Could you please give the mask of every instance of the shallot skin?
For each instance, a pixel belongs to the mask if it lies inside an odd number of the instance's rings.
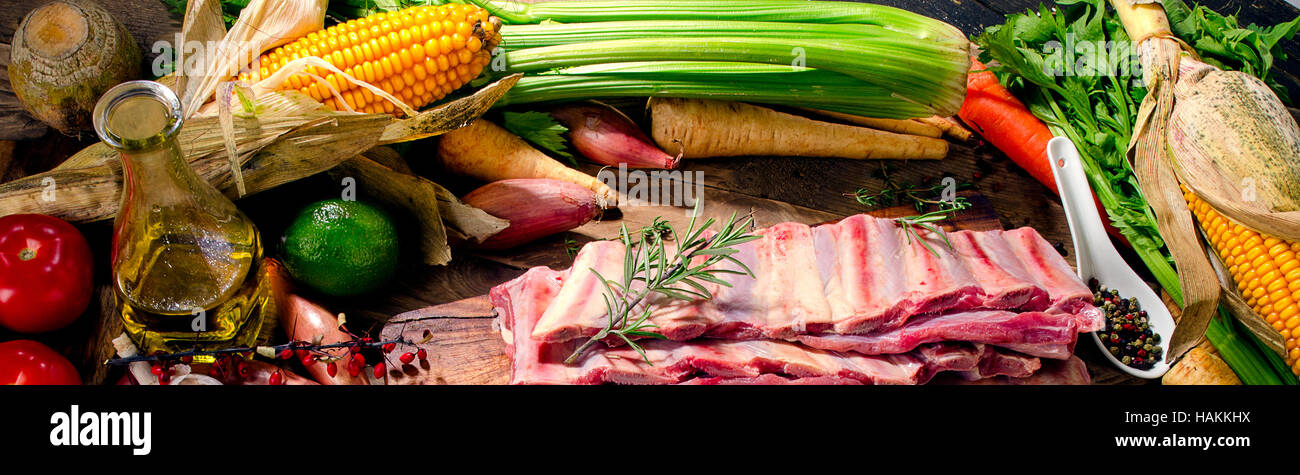
[[[268,258],[267,266],[280,324],[285,330],[291,340],[309,342],[319,337],[322,344],[328,344],[350,341],[354,338],[339,329],[339,322],[336,316],[318,305],[292,292],[291,278],[281,263]],[[313,364],[306,369],[318,383],[325,385],[365,385],[370,383],[365,377],[352,376],[345,371],[340,371],[334,376],[329,375],[325,364]],[[335,363],[344,368],[351,360],[351,356],[345,349],[334,349],[327,352],[342,358]]]
[[[561,105],[550,110],[550,114],[569,130],[569,139],[575,150],[596,163],[611,166],[625,165],[629,168],[662,169],[676,169],[680,163],[680,157],[671,156],[655,146],[651,140],[634,122],[617,110],[609,106],[594,102]]]
[[[584,187],[564,181],[548,179],[508,179],[490,183],[471,192],[463,197],[462,201],[487,213],[510,222],[507,228],[479,243],[471,243],[471,247],[486,250],[499,250],[512,248],[544,237],[576,228],[594,219],[601,211],[602,206],[594,192]]]

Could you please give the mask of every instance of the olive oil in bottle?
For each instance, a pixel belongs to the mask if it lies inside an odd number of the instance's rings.
[[[255,225],[230,200],[196,174],[185,159],[176,140],[182,121],[180,101],[170,89],[151,81],[131,81],[110,89],[99,101],[94,112],[94,126],[101,140],[121,153],[124,181],[121,202],[114,224],[112,267],[117,301],[126,331],[145,354],[157,351],[171,352],[254,345],[265,329],[263,321],[273,321],[269,282],[263,271],[261,242]]]

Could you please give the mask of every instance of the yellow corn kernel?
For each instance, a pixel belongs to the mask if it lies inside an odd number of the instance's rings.
[[[1280,315],[1285,312],[1296,307],[1294,302],[1289,295],[1276,301],[1273,305],[1272,310]],[[1282,320],[1290,320],[1290,318],[1286,318]]]
[[[238,76],[241,81],[253,83],[270,76],[290,62],[308,56],[318,57],[358,81],[364,81],[387,91],[417,109],[444,97],[453,90],[477,77],[490,60],[477,55],[488,48],[486,35],[493,31],[488,12],[474,5],[450,4],[412,7],[394,12],[382,12],[313,32],[263,55],[257,70],[243,72]],[[280,88],[298,90],[336,110],[341,110],[345,104],[361,111],[394,113],[399,110],[394,105],[339,75],[324,70],[313,73],[324,78],[324,84],[306,75],[316,70],[303,68],[303,73],[290,76]],[[339,95],[330,91],[331,86]]]
[[[1208,204],[1184,188],[1184,197],[1197,220],[1201,224],[1216,252],[1229,270],[1242,296],[1253,309],[1283,337],[1287,362],[1293,372],[1300,376],[1300,346],[1293,335],[1300,332],[1300,242],[1290,242],[1250,230],[1220,214]]]

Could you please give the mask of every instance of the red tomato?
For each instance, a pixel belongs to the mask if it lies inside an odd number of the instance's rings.
[[[21,214],[0,217],[0,325],[21,333],[40,333],[62,328],[74,321],[86,310],[92,295],[93,256],[85,239],[77,229],[61,219],[38,214]]]
[[[81,385],[81,379],[77,370],[68,360],[44,344],[30,340],[15,340],[0,343],[0,384],[9,385]]]

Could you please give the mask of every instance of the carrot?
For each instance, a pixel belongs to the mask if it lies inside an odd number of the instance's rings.
[[[652,119],[652,135],[661,148],[671,153],[680,151],[685,158],[697,158],[764,155],[866,159],[941,159],[948,153],[948,143],[941,139],[893,133],[860,127],[818,121],[745,103],[657,97],[650,100]]]
[[[967,96],[957,115],[985,139],[1052,192],[1059,194],[1047,154],[1047,144],[1054,136],[1046,124],[1033,115],[1022,102],[1013,96],[987,67],[973,57],[968,80]],[[1103,225],[1110,235],[1127,244],[1127,239],[1107,220],[1103,218]],[[1094,201],[1102,216],[1108,215],[1094,192]]]
[[[339,323],[335,315],[304,298],[292,293],[292,285],[288,274],[283,265],[272,259],[266,259],[267,273],[271,283],[280,325],[284,328],[290,339],[296,341],[313,341],[319,337],[321,345],[349,341],[353,338],[339,329]],[[369,382],[364,375],[352,376],[345,369],[351,360],[351,354],[345,349],[337,348],[325,351],[330,354],[341,358],[334,363],[339,367],[335,376],[329,376],[326,364],[319,363],[308,366],[307,370],[318,383],[326,385],[365,385]]]
[[[480,119],[468,125],[444,134],[439,142],[438,153],[445,168],[450,172],[490,182],[508,179],[529,178],[547,178],[570,182],[587,188],[595,192],[602,207],[616,203],[616,195],[605,183],[594,177],[568,167],[535,149],[522,139],[503,128],[486,120]]]
[[[938,138],[944,132],[939,128],[932,125],[911,120],[887,119],[874,118],[837,112],[806,108],[800,109],[845,122],[865,127],[889,132]]]
[[[971,71],[968,76],[967,96],[958,114],[960,118],[970,126],[986,140],[1000,150],[1042,184],[1056,193],[1057,189],[1046,151],[1047,144],[1054,136],[1045,124],[1035,116],[999,82],[996,76],[983,64],[972,58]]]

